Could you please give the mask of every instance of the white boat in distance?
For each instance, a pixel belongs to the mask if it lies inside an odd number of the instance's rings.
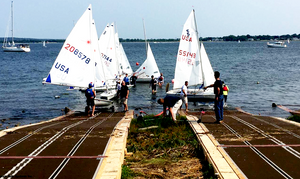
[[[173,96],[180,96],[181,88],[187,80],[189,88],[187,92],[187,96],[190,101],[213,101],[215,96],[213,92],[213,88],[208,88],[205,92],[202,88],[203,86],[207,86],[215,82],[214,76],[214,72],[202,42],[200,45],[194,11],[193,9],[189,16],[184,25],[179,46],[177,57],[174,79],[173,90],[168,91],[166,95]],[[195,89],[189,89],[193,87]]]
[[[13,19],[13,1],[11,1],[11,10],[10,23],[9,21],[8,25],[11,25],[11,42],[8,42],[8,31],[6,34],[3,42],[3,46],[2,47],[4,52],[30,52],[30,46],[27,44],[15,44],[14,42]],[[8,27],[7,29],[9,29]]]
[[[46,44],[45,40],[44,42],[43,40],[43,47],[47,47]]]
[[[285,43],[281,41],[277,41],[273,43],[271,43],[267,42],[267,46],[271,48],[286,48],[287,46],[288,45],[284,44]]]

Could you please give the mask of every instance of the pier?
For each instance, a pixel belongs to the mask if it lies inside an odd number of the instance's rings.
[[[134,114],[132,110],[127,112],[101,112],[92,117],[88,117],[82,113],[71,113],[51,120],[29,125],[4,130],[0,132],[0,179],[17,177],[30,178],[121,178],[121,169],[126,153],[126,141],[129,127]],[[215,116],[213,111],[208,111],[204,113],[191,111],[187,114],[180,110],[180,115],[185,115],[199,142],[207,159],[212,165],[218,178],[297,178],[300,174],[298,167],[300,163],[300,127],[299,123],[273,117],[252,115],[239,110],[226,110],[224,114],[224,121],[220,124],[214,124]],[[201,122],[197,121],[200,117]]]
[[[114,164],[120,164],[123,160],[128,128],[134,112],[130,111],[125,113],[115,113],[101,112],[92,117],[88,117],[82,113],[74,113],[36,124],[1,131],[0,144],[0,179],[17,177],[28,178],[105,178],[109,175],[114,175],[119,179],[121,175],[121,165],[118,167],[110,167]]]
[[[215,172],[219,178],[292,178],[298,178],[300,174],[298,167],[300,163],[300,125],[299,123],[280,118],[265,116],[253,115],[238,110],[236,111],[224,111],[224,120],[219,124],[212,123],[215,121],[214,112],[207,112],[202,117],[201,123],[197,123],[198,118],[200,118],[201,113],[190,113],[186,116],[198,139],[205,152],[205,155],[214,168]]]

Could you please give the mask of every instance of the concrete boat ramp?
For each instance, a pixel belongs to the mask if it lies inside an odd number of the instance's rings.
[[[121,164],[123,160],[126,143],[128,127],[133,116],[133,111],[124,113],[110,113],[106,112],[98,113],[93,117],[89,117],[79,113],[75,113],[37,124],[20,127],[1,131],[0,136],[0,179],[9,178],[120,178],[121,174]]]
[[[134,111],[129,111],[125,113],[105,112],[98,113],[93,117],[88,117],[80,113],[73,113],[40,123],[0,131],[0,178],[76,178],[121,178],[121,166],[124,160],[128,130]],[[215,124],[214,113],[208,111],[203,115],[199,112],[179,113],[187,116],[188,121],[204,151],[206,158],[212,165],[219,178],[299,178],[300,172],[298,168],[300,164],[300,124],[278,118],[252,115],[234,110],[224,112],[224,121],[220,124]],[[196,122],[201,117],[201,123]]]

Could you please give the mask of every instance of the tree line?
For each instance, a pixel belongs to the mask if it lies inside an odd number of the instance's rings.
[[[258,41],[262,40],[266,41],[275,40],[300,40],[300,34],[296,34],[288,35],[290,34],[284,35],[252,35],[246,34],[248,35],[242,35],[238,36],[232,35],[220,37],[203,37],[205,38],[200,37],[199,39],[202,41]],[[62,43],[66,40],[64,39],[44,39],[24,38],[14,38],[14,42],[17,43],[39,43],[42,41],[53,42]],[[157,39],[147,39],[148,42],[176,42],[180,41],[180,38],[170,39],[164,39],[161,38]],[[133,38],[120,38],[119,41],[122,42],[145,42],[145,39]],[[0,38],[0,42],[1,40],[3,43],[4,38]],[[8,38],[8,41],[11,41],[11,38]]]

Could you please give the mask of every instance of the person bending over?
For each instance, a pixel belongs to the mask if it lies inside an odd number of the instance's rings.
[[[180,97],[174,96],[166,96],[165,98],[161,98],[157,101],[158,103],[163,105],[163,115],[165,118],[167,108],[169,108],[169,113],[170,113],[173,120],[174,121],[176,121],[176,117],[178,109],[181,107],[182,103],[182,101]]]

